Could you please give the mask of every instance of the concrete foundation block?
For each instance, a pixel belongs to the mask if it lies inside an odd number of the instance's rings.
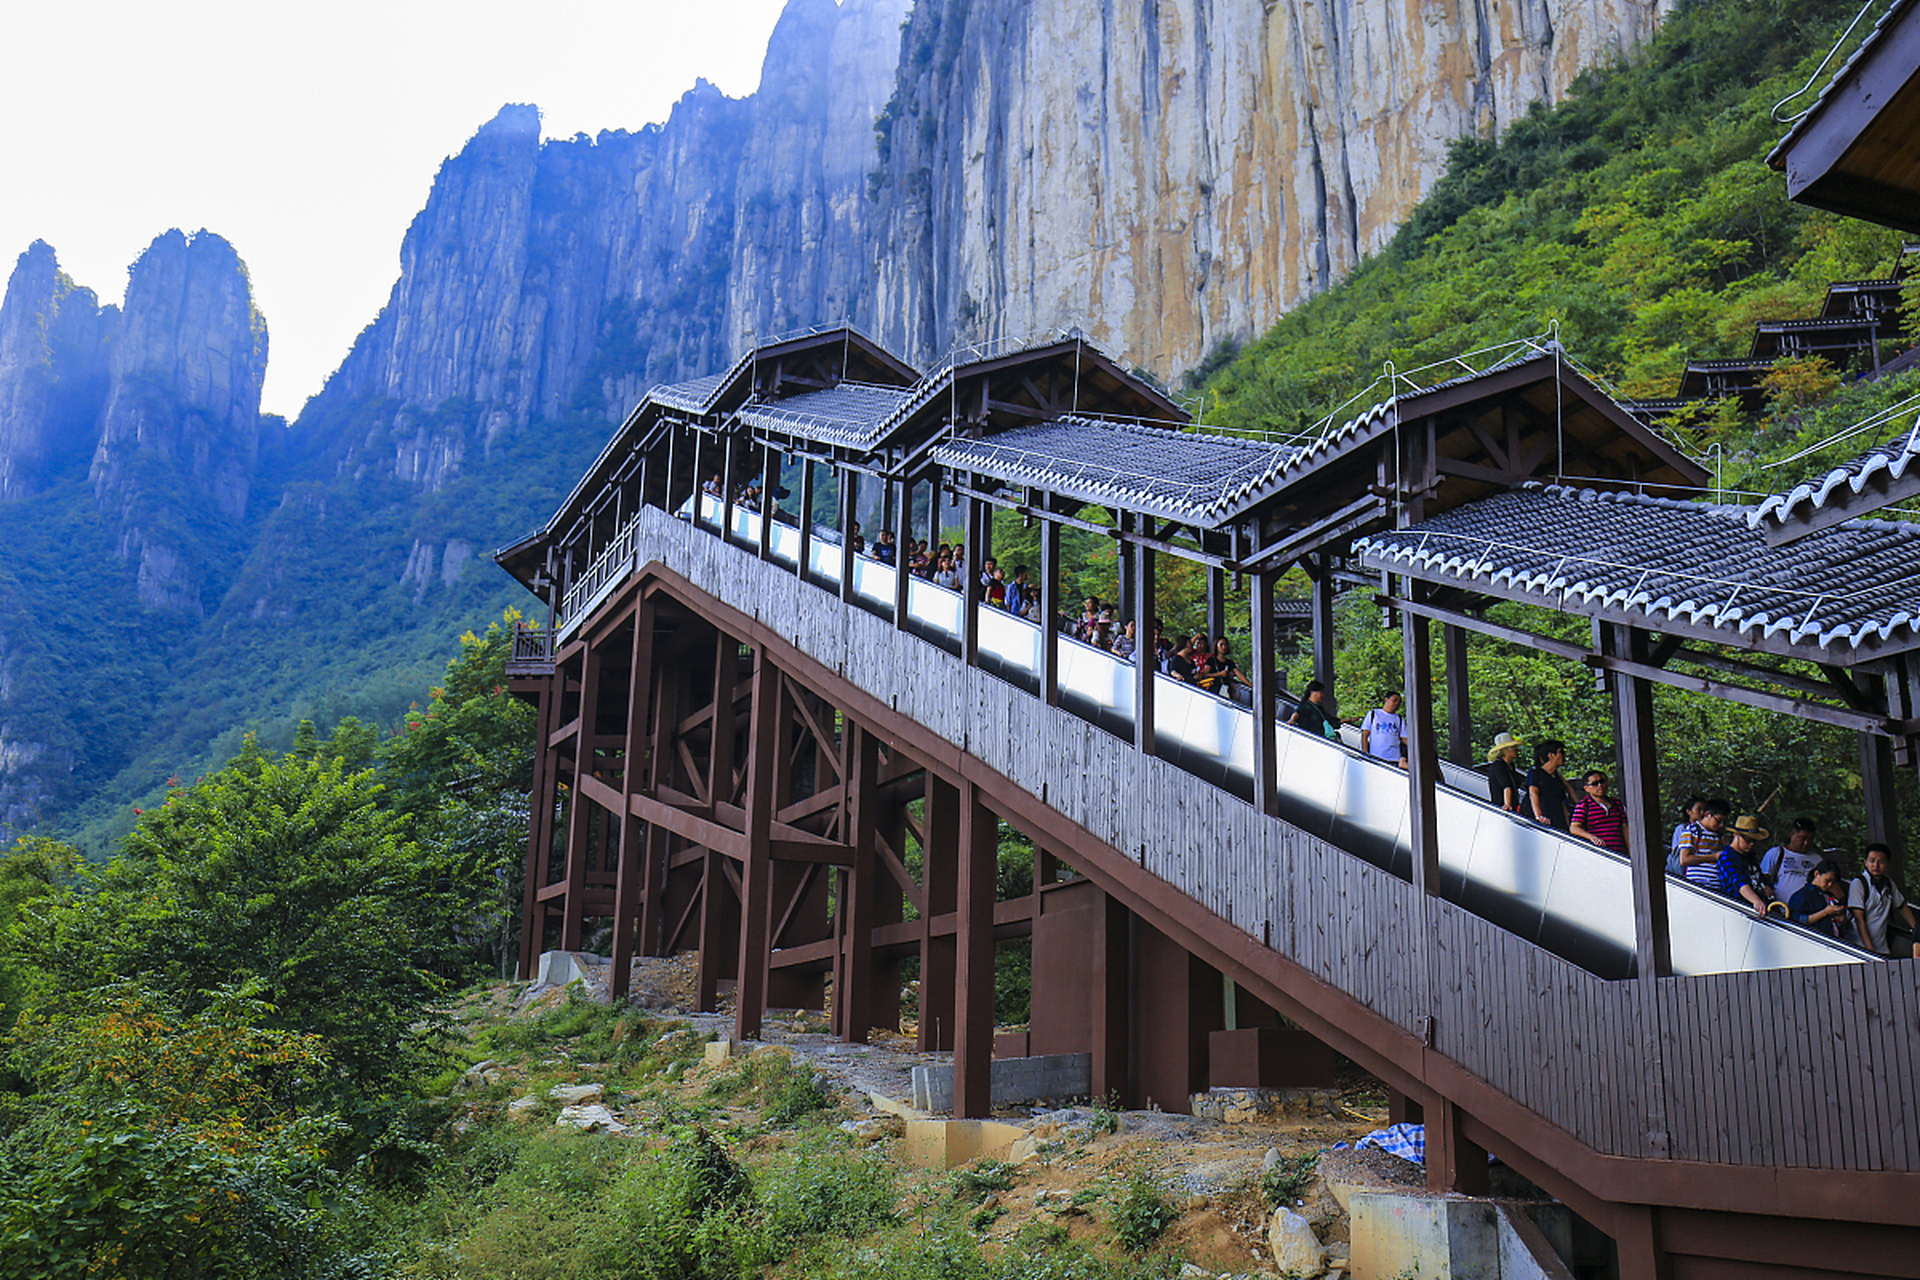
[[[903,1159],[912,1166],[929,1169],[954,1168],[980,1158],[1006,1159],[1015,1143],[1028,1135],[1024,1129],[1016,1125],[992,1121],[966,1120],[908,1120],[899,1151]]]
[[[1028,1102],[1046,1102],[1090,1095],[1092,1054],[1080,1053],[994,1060],[990,1067],[990,1103],[997,1106]],[[924,1112],[951,1112],[953,1070],[951,1065],[914,1067],[912,1075],[915,1108]]]
[[[1403,1274],[1459,1280],[1572,1280],[1550,1237],[1555,1227],[1567,1225],[1563,1206],[1526,1204],[1465,1197],[1398,1194],[1355,1188],[1350,1193],[1351,1266],[1354,1280],[1393,1280]],[[1545,1230],[1537,1219],[1548,1221]]]
[[[591,979],[596,970],[603,969],[612,963],[609,959],[588,953],[563,951],[548,951],[540,956],[535,981],[540,984],[564,986],[573,981]]]

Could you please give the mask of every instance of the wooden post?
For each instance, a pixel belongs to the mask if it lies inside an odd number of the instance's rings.
[[[1116,510],[1117,525],[1121,538],[1118,544],[1116,557],[1117,599],[1112,603],[1120,614],[1132,606],[1137,594],[1135,579],[1136,563],[1131,554],[1129,535],[1135,527],[1135,515],[1128,511]],[[1117,626],[1121,619],[1117,615],[1115,621]]]
[[[908,609],[910,578],[908,571],[908,563],[913,541],[913,532],[911,522],[911,483],[904,479],[899,482],[902,518],[900,524],[905,534],[897,538],[895,551],[894,622],[896,629],[906,629],[909,617]]]
[[[814,513],[814,491],[816,475],[816,461],[809,456],[802,461],[800,482],[802,487],[798,510],[798,560],[796,572],[803,581],[811,581],[811,552],[813,537]]]
[[[1059,673],[1060,669],[1058,619],[1060,608],[1060,527],[1055,521],[1042,519],[1040,533],[1040,563],[1038,568],[1040,592],[1040,696],[1046,705],[1059,705]]]
[[[721,488],[722,492],[721,527],[720,533],[723,541],[731,542],[735,538],[733,533],[736,488],[733,444],[725,435],[717,435],[716,439],[721,448],[722,456]]]
[[[836,1034],[849,1043],[867,1043],[874,975],[872,936],[876,921],[877,881],[881,871],[877,849],[878,799],[878,743],[871,733],[850,723],[846,732],[848,839],[852,852],[842,903],[843,937],[834,989]]]
[[[641,919],[640,904],[649,878],[646,859],[651,847],[651,828],[623,807],[616,868],[614,927],[611,951],[610,997],[617,1002],[628,994],[630,970]],[[652,752],[648,751],[652,656],[656,607],[652,596],[642,596],[634,615],[621,791],[623,802],[645,788],[650,790]]]
[[[933,932],[934,920],[958,910],[959,867],[965,851],[960,844],[963,797],[954,785],[929,772],[923,814],[922,883],[925,911],[920,921],[921,970],[918,1048],[922,1051],[950,1050],[954,1045],[955,1019],[956,934]]]
[[[1218,566],[1209,566],[1207,580],[1207,622],[1208,634],[1217,640],[1227,630],[1226,605],[1227,584],[1225,570]]]
[[[557,721],[565,681],[564,672],[558,669],[543,682],[537,709],[538,736],[530,798],[531,817],[525,862],[519,964],[519,978],[531,980],[539,948],[544,940],[541,925],[546,911],[537,894],[545,882],[551,851],[558,776],[556,753],[549,743]]]
[[[1485,1196],[1489,1189],[1487,1153],[1463,1135],[1459,1108],[1437,1095],[1425,1107],[1425,1164],[1428,1192],[1435,1194],[1454,1193],[1473,1196]]]
[[[965,782],[961,792],[956,942],[953,1118],[982,1119],[991,1117],[991,1071],[994,1031],[994,908],[996,888],[998,822],[982,802],[976,786]]]
[[[739,950],[736,992],[735,1038],[746,1041],[759,1038],[765,1011],[770,957],[771,834],[776,800],[775,776],[786,745],[783,740],[785,687],[778,670],[762,648],[756,650],[748,747],[745,814],[746,860],[742,869]]]
[[[1407,709],[1407,740],[1403,745],[1409,763],[1413,884],[1425,895],[1436,895],[1440,892],[1436,792],[1439,769],[1436,738],[1430,716],[1434,701],[1427,619],[1402,610],[1401,614]],[[1408,600],[1419,600],[1420,584],[1409,578],[1404,581]]]
[[[1091,1088],[1095,1099],[1103,1101],[1117,1097],[1128,1106],[1134,1104],[1129,1067],[1131,1036],[1129,1011],[1134,1007],[1131,970],[1132,940],[1130,936],[1131,914],[1121,902],[1100,891],[1098,937],[1093,961],[1092,1054]]]
[[[1249,659],[1253,686],[1254,762],[1254,805],[1264,814],[1275,817],[1278,812],[1276,725],[1278,718],[1274,609],[1274,588],[1278,575],[1271,571],[1260,571],[1252,574],[1250,615],[1251,631]]]
[[[1672,973],[1664,842],[1659,837],[1660,798],[1651,684],[1626,672],[1609,671],[1606,678],[1612,702],[1618,758],[1618,792],[1627,814],[1626,832],[1632,877],[1637,972],[1646,979],[1668,976]],[[1648,662],[1645,633],[1621,624],[1604,624],[1598,636],[1605,656]]]
[[[734,794],[733,762],[735,733],[733,702],[738,673],[738,640],[723,632],[716,632],[715,662],[708,781],[709,803],[731,802]],[[719,954],[726,917],[724,901],[727,890],[726,856],[712,849],[704,850],[699,935],[699,960],[696,975],[696,1006],[703,1013],[717,1009],[718,985],[722,962]]]
[[[851,602],[854,598],[854,581],[856,558],[854,551],[854,526],[857,522],[856,513],[858,490],[858,475],[850,468],[839,468],[838,519],[842,549],[839,593],[843,602]]]
[[[778,508],[777,492],[780,486],[781,469],[779,464],[780,454],[772,445],[763,445],[760,490],[757,554],[763,561],[771,558],[772,533]]]
[[[967,666],[977,665],[979,654],[980,612],[984,604],[984,590],[982,582],[985,558],[978,555],[978,548],[985,543],[984,527],[992,509],[987,503],[969,495],[963,501],[963,540],[969,550],[961,582],[962,606],[961,629],[962,657]]]
[[[1155,604],[1155,562],[1153,550],[1143,543],[1135,542],[1121,546],[1123,558],[1134,563],[1133,583],[1135,595],[1129,604],[1136,619],[1136,649],[1134,671],[1135,701],[1134,745],[1144,756],[1157,755],[1154,666],[1150,655],[1142,650],[1138,641],[1140,626],[1138,619],[1151,617]]]
[[[1475,762],[1473,755],[1473,738],[1467,656],[1466,634],[1463,629],[1449,624],[1442,625],[1444,675],[1447,689],[1448,724],[1448,757],[1455,764],[1471,767]]]
[[[603,659],[597,647],[589,643],[583,650],[580,712],[575,737],[575,760],[565,861],[566,890],[564,894],[560,949],[568,951],[578,950],[581,945],[592,812],[596,806],[585,797],[582,781],[593,774],[598,695]]]
[[[1335,682],[1335,652],[1336,630],[1334,609],[1335,585],[1330,557],[1317,557],[1318,572],[1312,576],[1312,588],[1310,602],[1312,629],[1313,676],[1325,686],[1325,710],[1330,718],[1336,717],[1338,700]]]

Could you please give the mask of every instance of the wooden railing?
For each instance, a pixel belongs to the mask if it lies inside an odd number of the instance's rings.
[[[635,551],[635,533],[639,520],[638,513],[618,530],[563,595],[557,624],[563,632],[591,612],[594,606],[632,570]]]
[[[550,674],[554,665],[554,633],[550,630],[535,628],[516,622],[513,637],[513,648],[506,662],[506,673],[510,675],[531,674]]]
[[[1297,827],[1272,817],[1062,709],[1047,704],[807,582],[662,511],[646,509],[631,527],[644,562],[658,561],[721,601],[770,625],[810,657],[1002,774],[1210,911],[1599,1152],[1615,1155],[1814,1169],[1920,1171],[1920,1001],[1911,964],[1842,965],[1640,981],[1602,979]]]

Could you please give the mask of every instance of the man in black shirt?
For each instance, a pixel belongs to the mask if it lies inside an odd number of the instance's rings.
[[[1527,806],[1528,815],[1538,822],[1563,832],[1570,832],[1570,811],[1573,799],[1570,787],[1560,773],[1565,761],[1565,745],[1559,740],[1547,739],[1540,742],[1535,748],[1536,766],[1528,773],[1527,784],[1529,800]]]

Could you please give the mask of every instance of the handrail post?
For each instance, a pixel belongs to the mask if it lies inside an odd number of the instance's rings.
[[[900,514],[899,527],[905,530],[905,537],[896,535],[894,573],[895,571],[893,619],[896,628],[905,630],[908,622],[909,581],[908,562],[912,545],[911,507],[912,489],[910,481],[904,477],[899,482],[888,481],[890,490],[897,484],[900,498],[899,509]]]
[[[1058,623],[1060,608],[1060,526],[1055,521],[1042,517],[1040,533],[1040,658],[1040,695],[1045,704],[1056,707],[1060,701],[1060,653]]]
[[[1251,631],[1250,638],[1253,689],[1254,753],[1254,804],[1264,815],[1278,816],[1277,750],[1277,676],[1275,662],[1274,586],[1278,575],[1268,569],[1252,574],[1250,614]]]
[[[983,526],[990,507],[978,498],[969,495],[963,501],[963,543],[968,549],[965,568],[961,581],[962,607],[961,643],[963,662],[972,667],[979,663],[980,611],[984,603],[982,575],[985,556],[978,555],[978,548],[984,543]]]
[[[1142,755],[1152,756],[1158,753],[1155,716],[1156,688],[1154,681],[1154,665],[1139,639],[1143,632],[1150,635],[1150,622],[1155,606],[1155,552],[1143,542],[1122,540],[1121,555],[1133,565],[1131,580],[1134,595],[1124,606],[1131,610],[1136,622],[1136,641],[1134,657],[1135,709],[1134,744]],[[1122,514],[1123,529],[1131,530],[1139,518]]]
[[[842,552],[839,591],[842,601],[850,603],[854,597],[855,564],[854,535],[858,497],[858,475],[849,467],[839,468],[838,513]]]
[[[798,520],[799,526],[797,574],[802,581],[810,581],[810,561],[814,515],[814,484],[816,476],[816,464],[813,458],[807,457],[802,460],[800,477],[801,489]]]

